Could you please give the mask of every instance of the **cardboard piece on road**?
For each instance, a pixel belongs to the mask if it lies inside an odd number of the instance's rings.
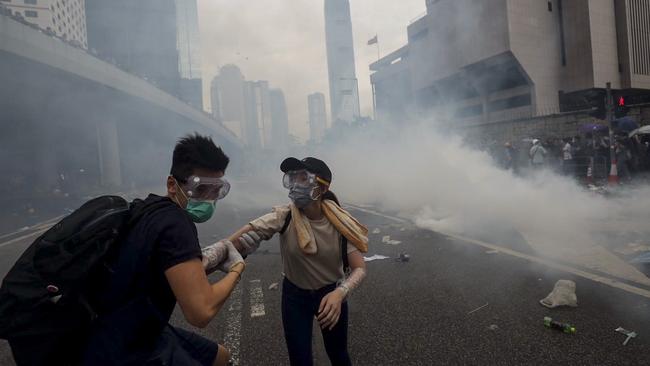
[[[559,280],[555,285],[551,293],[544,299],[540,300],[540,304],[548,308],[554,308],[560,306],[564,306],[577,307],[577,297],[575,293],[576,287],[575,282],[568,280]]]

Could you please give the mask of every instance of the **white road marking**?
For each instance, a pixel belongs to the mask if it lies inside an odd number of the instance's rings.
[[[251,280],[250,283],[251,286],[249,290],[250,298],[250,314],[251,318],[265,316],[265,310],[263,293],[261,285],[261,280],[257,279],[255,280]]]
[[[350,207],[351,208],[355,209],[355,210],[367,213],[377,216],[401,223],[406,223],[409,221],[408,220],[387,215],[371,210],[360,207],[355,205],[349,204],[342,205],[346,208]]]
[[[450,238],[476,245],[492,250],[497,250],[501,253],[506,254],[540,264],[558,270],[573,274],[595,282],[601,283],[624,291],[644,297],[650,298],[650,291],[645,289],[630,285],[611,278],[599,275],[548,260],[519,252],[508,248],[453,234],[444,233],[440,233]],[[354,209],[381,217],[391,219],[397,221],[403,222],[406,220],[393,217],[370,210],[358,208],[353,205],[348,205]]]
[[[25,239],[39,235],[43,233],[49,229],[49,227],[46,227],[39,230],[26,235],[21,236],[17,238],[1,243],[0,244],[0,248],[16,243],[17,243]]]
[[[53,218],[44,221],[39,223],[34,224],[30,226],[26,226],[16,231],[2,235],[0,235],[0,239],[4,239],[4,238],[19,234],[30,230],[48,228],[52,226],[61,219],[67,215],[60,215]]]
[[[224,339],[224,344],[231,354],[232,365],[236,366],[240,364],[240,351],[242,308],[242,290],[240,286],[237,286],[233,291],[230,298],[230,304],[226,321],[226,331]]]

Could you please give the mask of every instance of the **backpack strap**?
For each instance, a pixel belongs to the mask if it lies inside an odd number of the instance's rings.
[[[281,234],[281,235],[285,233],[286,231],[287,230],[292,218],[292,214],[290,210],[287,216],[286,215],[285,221],[279,233]]]
[[[130,229],[131,228],[136,225],[138,221],[148,214],[164,207],[167,207],[174,204],[165,199],[160,199],[153,202],[148,203],[140,199],[136,199],[130,203],[131,213],[128,224]]]
[[[347,252],[348,239],[343,235],[341,233],[341,250],[342,260],[344,272],[346,275],[348,274],[350,269]]]

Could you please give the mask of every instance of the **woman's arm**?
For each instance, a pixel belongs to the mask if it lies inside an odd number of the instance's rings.
[[[337,288],[344,292],[344,295],[347,296],[349,292],[355,289],[359,286],[366,276],[366,265],[362,254],[358,251],[354,251],[348,254],[348,260],[351,270],[350,274]]]
[[[342,302],[351,291],[358,287],[366,276],[366,266],[362,255],[358,250],[348,253],[348,260],[351,270],[350,275],[334,290],[328,294],[322,299],[320,304],[317,318],[321,327],[331,330],[338,322],[340,315]]]
[[[239,239],[243,234],[254,230],[254,229],[251,224],[246,224],[241,228],[230,236],[228,239],[232,242],[239,252],[240,252],[244,249],[242,245],[239,241]]]

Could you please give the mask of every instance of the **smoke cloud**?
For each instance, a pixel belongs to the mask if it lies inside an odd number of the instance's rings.
[[[333,190],[343,197],[344,201],[371,204],[383,210],[397,212],[413,220],[418,226],[440,232],[458,234],[502,244],[506,242],[514,242],[519,238],[537,254],[570,262],[648,284],[649,280],[604,248],[608,246],[625,244],[619,240],[632,240],[630,234],[641,240],[647,238],[648,230],[650,188],[643,187],[618,190],[610,197],[594,193],[580,186],[574,181],[547,171],[525,177],[516,176],[500,168],[489,155],[464,142],[460,137],[438,131],[427,125],[397,126],[388,124],[364,129],[318,152],[331,166],[334,173]]]

